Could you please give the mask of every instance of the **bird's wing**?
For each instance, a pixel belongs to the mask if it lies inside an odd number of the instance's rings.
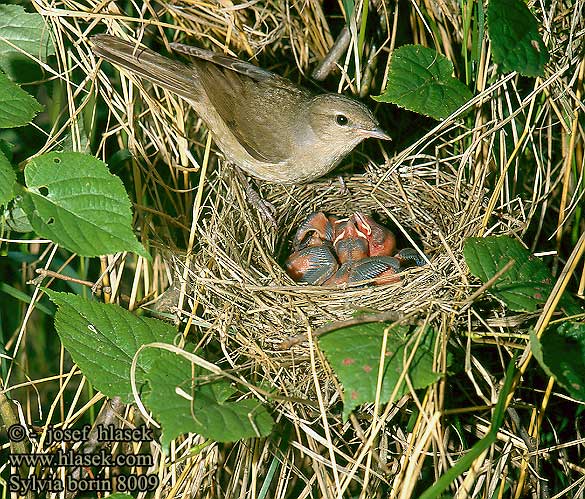
[[[225,68],[242,74],[259,81],[268,78],[272,78],[276,76],[275,74],[252,64],[233,57],[197,47],[174,42],[169,45],[173,50],[187,56],[208,61]]]
[[[93,44],[92,49],[95,54],[107,60],[147,79],[185,98],[192,99],[200,99],[202,90],[190,66],[179,61],[169,59],[147,48],[111,35],[99,34],[90,38]]]
[[[297,115],[310,97],[309,93],[295,86],[292,82],[260,68],[243,71],[234,69],[229,65],[217,64],[216,58],[210,60],[194,60],[192,64],[196,66],[207,95],[220,117],[228,126],[239,142],[250,155],[258,161],[269,163],[278,163],[286,160],[292,156],[294,151],[294,130],[297,125]],[[244,67],[253,65],[239,61]]]

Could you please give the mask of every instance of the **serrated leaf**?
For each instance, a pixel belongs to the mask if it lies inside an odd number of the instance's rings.
[[[534,257],[516,240],[507,236],[493,236],[485,238],[469,238],[465,241],[464,250],[464,256],[471,273],[485,283],[489,280],[512,259],[516,262],[504,275],[499,278],[488,291],[503,301],[511,310],[519,312],[532,312],[545,303],[554,286],[552,274],[540,259]],[[566,295],[561,298],[560,306],[573,313],[579,313],[579,308],[570,296]]]
[[[337,330],[327,334],[319,339],[319,345],[343,386],[344,396],[343,416],[345,421],[356,407],[375,400],[381,350],[384,332],[388,325],[376,323],[353,326]],[[413,347],[413,336],[409,334],[410,328],[405,326],[389,329],[384,362],[384,372],[380,398],[381,403],[387,403],[404,369],[404,359],[408,359]],[[424,332],[408,371],[408,376],[415,389],[425,388],[437,380],[441,375],[433,371],[433,353],[436,333],[434,329],[430,328]],[[409,391],[404,380],[396,393],[395,401]]]
[[[14,154],[13,153],[14,148],[14,144],[11,143],[1,138],[0,139],[0,152],[3,153],[6,158],[11,162],[13,161]]]
[[[52,152],[33,159],[25,168],[25,179],[30,199],[23,201],[23,206],[35,231],[39,234],[83,256],[96,256],[124,251],[132,251],[148,258],[150,257],[143,247],[136,239],[131,226],[132,220],[131,205],[121,180],[110,173],[105,163],[91,156],[73,152],[56,153]]]
[[[445,118],[472,98],[471,91],[461,82],[453,77],[453,65],[451,61],[434,50],[420,45],[407,45],[397,49],[393,52],[388,71],[388,79],[386,88],[380,96],[373,97],[376,101],[393,103],[408,110],[432,117],[438,120]]]
[[[532,352],[543,369],[549,376],[553,376],[558,383],[573,397],[585,402],[585,372],[582,368],[585,364],[585,324],[567,321],[563,323],[555,329],[547,328],[540,341],[533,330],[530,335]]]
[[[549,54],[538,32],[538,22],[522,0],[490,0],[488,7],[488,16],[487,20],[488,32],[491,42],[491,49],[494,61],[501,66],[502,71],[516,71],[527,76],[543,76],[544,68],[549,59]]]
[[[10,163],[4,154],[0,150],[0,207],[5,205],[14,198],[14,189],[16,182],[16,175]]]
[[[4,211],[4,215],[6,224],[8,228],[12,231],[22,233],[26,233],[31,232],[34,230],[25,212],[20,205],[20,201],[16,201],[14,206],[10,209]]]
[[[154,362],[147,376],[151,389],[145,400],[147,405],[163,428],[162,444],[165,449],[174,438],[184,433],[193,432],[219,442],[231,442],[247,438],[266,436],[272,431],[273,420],[262,404],[254,399],[231,401],[227,400],[236,392],[225,379],[210,381],[205,379],[206,372],[199,368],[195,368],[189,361],[168,351],[162,351],[160,357]]]
[[[155,319],[138,317],[117,305],[88,300],[76,295],[46,290],[49,297],[59,308],[55,316],[55,327],[64,346],[83,373],[93,385],[105,395],[109,397],[119,396],[126,403],[132,402],[133,398],[130,381],[130,371],[133,357],[141,345],[156,342],[172,343],[176,335],[176,329],[164,322]],[[160,352],[154,349],[147,349],[138,356],[136,375],[137,382],[143,383],[145,373],[158,357]]]
[[[17,84],[10,81],[4,73],[0,72],[0,128],[10,128],[22,126],[28,124],[34,117],[39,112],[44,108],[30,95],[19,87]]]
[[[46,61],[48,56],[56,53],[47,27],[41,15],[34,13],[27,13],[20,5],[0,5],[0,68],[15,80],[22,81],[23,68],[31,64],[35,64],[31,58],[14,48],[14,46],[42,62]]]

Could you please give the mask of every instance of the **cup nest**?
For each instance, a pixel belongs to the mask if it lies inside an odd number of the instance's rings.
[[[212,325],[234,367],[250,361],[258,362],[274,375],[281,366],[299,362],[308,355],[308,342],[298,341],[292,348],[281,348],[289,339],[316,329],[329,322],[349,319],[359,310],[427,315],[436,311],[450,313],[454,302],[469,294],[465,286],[467,270],[462,255],[463,241],[468,235],[476,234],[483,218],[484,190],[465,184],[455,173],[437,166],[403,166],[391,173],[381,167],[371,167],[363,174],[343,177],[345,192],[337,179],[323,179],[299,186],[262,185],[262,196],[276,207],[277,230],[262,221],[247,200],[243,188],[229,167],[219,167],[209,182],[197,235],[198,248],[191,260],[188,273],[184,272],[184,258],[175,257],[178,275],[188,274],[188,287],[204,319]],[[401,282],[379,286],[341,287],[297,284],[284,272],[283,263],[291,251],[291,239],[300,222],[314,210],[346,216],[358,211],[370,214],[395,231],[403,246],[416,246],[425,252],[430,263],[403,272]],[[298,370],[284,369],[295,385],[299,385]]]

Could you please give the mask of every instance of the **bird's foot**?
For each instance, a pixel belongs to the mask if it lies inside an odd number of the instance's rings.
[[[339,189],[338,194],[341,196],[346,196],[350,194],[349,188],[347,187],[346,183],[341,175],[338,176],[339,185]]]
[[[278,225],[275,216],[277,211],[274,205],[262,198],[260,194],[253,188],[241,170],[236,167],[237,176],[244,188],[245,193],[248,200],[256,209],[261,218],[270,223],[273,227],[277,228]]]

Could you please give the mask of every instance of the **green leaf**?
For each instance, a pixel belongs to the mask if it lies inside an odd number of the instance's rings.
[[[512,259],[516,262],[504,275],[499,278],[488,291],[504,302],[511,310],[519,312],[532,312],[545,303],[554,286],[551,272],[540,259],[533,257],[522,245],[519,241],[507,236],[494,236],[485,238],[469,238],[465,241],[464,250],[464,256],[471,273],[485,283],[489,280]],[[569,295],[561,297],[560,306],[571,313],[579,313],[580,309]]]
[[[37,65],[27,54],[44,63],[48,56],[55,53],[54,46],[50,37],[49,31],[41,15],[34,13],[27,13],[20,5],[0,5],[0,68],[14,80],[22,81],[23,69],[30,65]],[[13,46],[18,47],[22,52],[16,50]]]
[[[14,189],[16,182],[16,175],[10,163],[4,154],[0,150],[0,206],[5,205],[14,198]]]
[[[0,138],[0,152],[3,153],[6,158],[11,162],[13,161],[14,153],[13,155],[14,146],[13,144],[2,138]]]
[[[0,282],[0,293],[4,293],[22,302],[23,303],[30,304],[32,300],[30,296],[26,293],[4,282]],[[35,310],[51,316],[54,315],[54,312],[46,306],[40,303],[41,302],[36,302],[34,306]]]
[[[538,32],[538,22],[522,0],[489,0],[487,24],[491,43],[491,49],[494,61],[501,66],[502,71],[516,71],[527,76],[543,76],[545,64],[549,61],[549,54]]]
[[[395,50],[392,55],[388,72],[388,79],[386,88],[380,96],[373,97],[376,101],[393,103],[409,110],[426,115],[438,120],[445,118],[471,99],[472,95],[467,86],[453,76],[453,65],[451,61],[434,50],[420,45],[406,45]]]
[[[105,395],[109,397],[119,396],[126,404],[133,401],[130,379],[130,373],[133,357],[141,345],[156,342],[172,343],[176,335],[176,329],[164,322],[155,319],[138,317],[115,304],[107,304],[88,300],[76,295],[46,290],[49,297],[59,308],[55,316],[55,327],[65,348],[69,351],[73,360],[92,384]],[[158,357],[160,352],[154,349],[147,349],[138,356],[136,376],[138,384],[144,382],[144,374]]]
[[[555,329],[548,328],[539,341],[534,331],[531,331],[531,348],[535,357],[545,372],[552,377],[574,398],[585,402],[585,372],[583,368],[585,364],[585,324],[581,323],[566,321]]]
[[[342,0],[343,9],[347,25],[348,24],[349,26],[350,21],[355,9],[355,4],[354,0]]]
[[[220,379],[211,381],[206,378],[204,369],[194,367],[191,362],[171,352],[162,351],[160,356],[153,364],[147,376],[151,389],[145,400],[146,404],[163,427],[162,445],[165,449],[173,439],[184,433],[193,432],[219,442],[231,442],[247,438],[266,436],[272,431],[273,420],[265,408],[256,399],[246,399],[234,401],[229,400],[235,393],[229,382]]]
[[[376,323],[346,327],[327,334],[319,339],[319,344],[344,388],[344,401],[343,416],[346,421],[351,412],[358,406],[375,400],[381,351],[384,331],[389,325]],[[382,403],[388,402],[393,391],[404,369],[404,358],[408,359],[413,347],[414,334],[409,334],[410,328],[405,326],[389,329],[384,359],[383,378],[380,399]],[[440,378],[440,374],[433,371],[433,355],[436,332],[430,327],[424,332],[408,371],[409,378],[416,389],[425,388]],[[404,379],[393,400],[397,399],[409,391]]]
[[[25,212],[22,208],[22,198],[18,198],[11,209],[3,211],[7,227],[12,231],[22,233],[32,232],[34,230]]]
[[[95,256],[124,251],[132,251],[148,258],[150,257],[143,247],[136,239],[131,226],[132,220],[131,205],[121,180],[110,173],[105,163],[91,156],[72,152],[61,153],[51,152],[35,158],[25,168],[25,178],[28,194],[22,205],[25,210],[33,227],[37,233],[83,256]]]
[[[4,73],[0,72],[0,128],[10,128],[22,126],[28,124],[38,112],[40,112],[43,108],[33,97],[23,90],[16,84],[9,80]]]

